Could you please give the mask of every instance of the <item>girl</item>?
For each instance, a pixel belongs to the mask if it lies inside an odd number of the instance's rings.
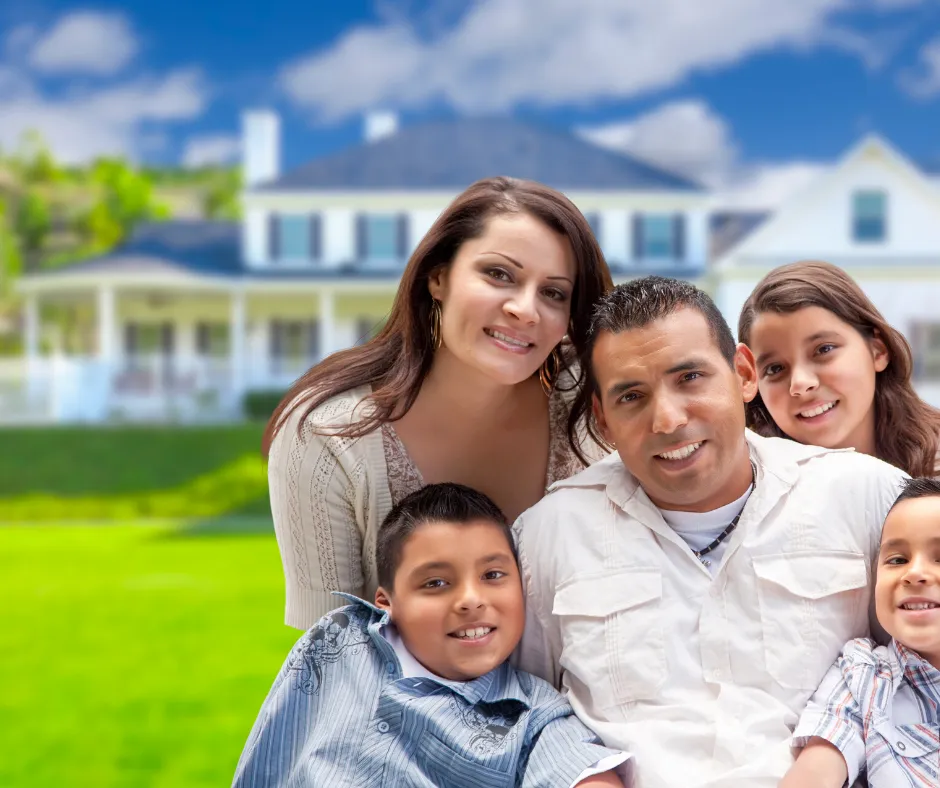
[[[592,425],[570,415],[585,412],[590,396],[568,358],[585,347],[592,304],[612,286],[610,273],[586,219],[565,196],[542,185],[503,177],[479,181],[464,192],[444,211],[415,250],[404,271],[388,321],[369,343],[333,354],[300,377],[274,413],[265,434],[272,511],[287,582],[286,624],[306,630],[335,605],[334,589],[371,599],[377,586],[375,544],[377,528],[393,505],[426,483],[454,481],[487,493],[511,520],[542,497],[549,484],[573,474],[604,453]]]
[[[851,447],[879,458],[915,476],[940,474],[938,447],[940,412],[920,399],[912,388],[912,353],[902,333],[890,326],[854,280],[839,267],[823,262],[799,262],[774,269],[758,284],[745,303],[739,321],[738,338],[752,350],[757,369],[760,393],[747,405],[748,427],[763,435],[791,438],[800,442],[832,448]]]

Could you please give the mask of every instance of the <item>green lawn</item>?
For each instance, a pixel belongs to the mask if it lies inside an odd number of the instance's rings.
[[[15,788],[103,786],[189,788],[230,785],[234,766],[265,693],[298,633],[283,626],[283,579],[276,544],[268,524],[250,530],[244,520],[205,520],[83,525],[0,526],[0,786]],[[22,468],[8,450],[7,433],[0,434],[0,506],[28,489],[39,490],[44,472],[78,498],[92,493],[119,497],[133,489],[158,489],[189,484],[182,467],[202,464],[206,473],[227,457],[196,458],[173,452],[175,459],[156,474],[151,464],[165,461],[146,444],[129,447],[123,477],[96,476],[94,433],[87,432],[87,451],[62,460],[60,441],[52,441],[43,467]],[[236,445],[228,455],[243,453]]]
[[[266,466],[260,452],[263,423],[197,427],[162,426],[76,427],[0,430],[0,523],[76,520],[125,520],[145,518],[236,517],[269,518]]]

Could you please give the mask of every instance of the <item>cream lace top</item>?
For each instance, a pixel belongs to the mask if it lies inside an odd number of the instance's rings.
[[[270,449],[268,471],[272,516],[286,580],[286,624],[302,629],[311,627],[327,612],[342,604],[332,591],[345,591],[371,600],[377,586],[375,546],[378,527],[394,503],[422,485],[421,476],[392,427],[376,430],[359,438],[345,438],[321,433],[359,421],[370,389],[364,385],[333,397],[315,410],[301,423],[302,408],[296,409],[279,430]],[[550,402],[550,450],[546,487],[583,469],[568,445],[566,428],[570,394],[556,392]],[[607,454],[590,439],[582,440],[584,451],[592,462]]]

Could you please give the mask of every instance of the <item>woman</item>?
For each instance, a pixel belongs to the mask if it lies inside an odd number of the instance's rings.
[[[407,263],[387,324],[371,342],[333,354],[300,377],[273,415],[265,434],[272,510],[287,583],[286,624],[306,629],[337,604],[334,589],[372,598],[376,585],[375,531],[393,504],[425,483],[456,481],[488,493],[511,519],[539,500],[550,483],[570,475],[603,454],[594,428],[572,414],[583,413],[590,396],[568,359],[584,347],[592,303],[612,286],[610,273],[586,220],[568,198],[538,183],[496,177],[473,184],[442,213]]]
[[[738,339],[749,347],[756,359],[759,393],[748,406],[748,426],[764,435],[787,437],[804,443],[833,448],[851,447],[884,460],[914,476],[940,475],[940,412],[917,397],[912,382],[912,353],[902,333],[890,326],[854,280],[840,268],[824,262],[799,262],[774,269],[758,284],[745,303],[739,319]]]

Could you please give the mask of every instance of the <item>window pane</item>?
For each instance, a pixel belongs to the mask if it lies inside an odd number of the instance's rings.
[[[856,241],[880,241],[884,239],[886,227],[886,197],[884,193],[871,191],[856,192],[853,196],[853,236]]]
[[[280,220],[280,254],[282,258],[293,259],[308,259],[310,255],[310,221],[308,216],[282,216]]]
[[[379,259],[393,259],[397,257],[397,217],[389,215],[372,215],[367,218],[367,248],[369,257]]]
[[[161,324],[157,323],[141,323],[137,325],[136,354],[142,355],[158,353],[162,350],[162,333]]]
[[[210,357],[227,357],[230,352],[230,341],[229,324],[220,322],[204,323],[200,325],[201,340],[200,353]]]
[[[644,257],[663,258],[674,258],[674,250],[673,243],[674,239],[673,222],[673,216],[648,215],[643,217],[643,249]]]

